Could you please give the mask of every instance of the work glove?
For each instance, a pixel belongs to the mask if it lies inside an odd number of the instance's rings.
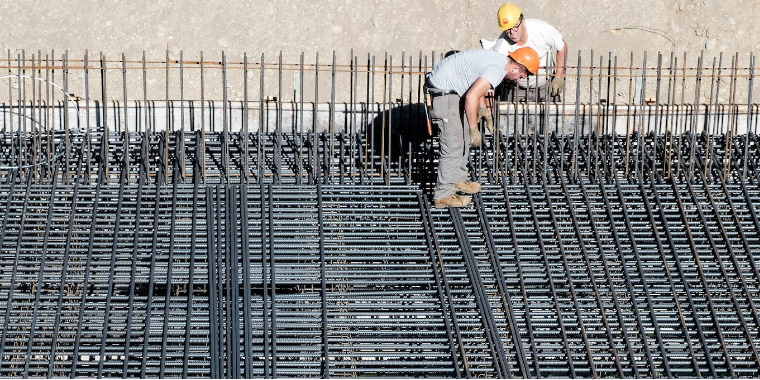
[[[481,119],[485,119],[487,129],[488,129],[489,133],[494,134],[494,123],[493,118],[491,113],[486,106],[479,106],[478,111],[478,118]]]
[[[554,96],[560,96],[562,93],[564,85],[563,77],[554,77],[551,82],[551,95]]]
[[[482,138],[481,134],[477,128],[471,128],[469,129],[470,141],[470,146],[473,147],[480,147]]]

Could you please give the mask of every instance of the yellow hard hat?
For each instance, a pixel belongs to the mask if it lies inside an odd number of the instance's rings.
[[[529,47],[522,47],[508,54],[516,62],[526,67],[527,71],[534,75],[537,73],[539,67],[540,61],[538,54],[535,50]]]
[[[522,14],[521,9],[517,6],[511,3],[508,3],[501,5],[497,12],[497,16],[499,28],[503,31],[505,31],[513,27],[517,23],[519,19]]]

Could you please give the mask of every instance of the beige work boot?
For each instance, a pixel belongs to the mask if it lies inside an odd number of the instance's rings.
[[[481,191],[481,185],[477,182],[469,181],[468,179],[468,181],[457,183],[454,186],[456,190],[463,192],[467,194],[475,194]]]
[[[450,207],[462,207],[466,206],[471,202],[471,198],[467,196],[462,196],[457,194],[453,194],[445,198],[439,199],[434,201],[434,207],[440,209]]]

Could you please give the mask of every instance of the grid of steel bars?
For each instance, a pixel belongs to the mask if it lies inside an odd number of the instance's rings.
[[[83,173],[72,183],[35,184],[31,172],[14,174],[1,184],[0,313],[4,326],[0,339],[0,371],[9,376],[313,377],[328,376],[589,377],[758,376],[760,324],[756,310],[760,287],[757,247],[760,242],[758,160],[748,163],[748,176],[727,177],[731,180],[707,181],[698,166],[692,179],[667,178],[645,166],[642,177],[538,175],[535,181],[513,181],[505,174],[498,183],[487,184],[472,206],[461,210],[431,210],[426,190],[417,185],[341,184],[148,184],[142,175],[137,183],[85,183]],[[622,149],[612,149],[594,159],[619,161],[626,154]],[[547,148],[552,161],[562,159],[555,144]],[[656,163],[648,149],[646,165]],[[686,161],[690,155],[687,149],[677,160]]]
[[[368,181],[389,184],[397,177],[404,177],[406,183],[423,182],[428,169],[422,164],[434,160],[431,134],[436,133],[426,125],[423,78],[442,57],[438,52],[411,54],[360,57],[333,52],[329,58],[299,56],[298,63],[286,63],[282,52],[274,59],[270,56],[229,58],[224,52],[211,58],[201,52],[195,58],[181,51],[175,58],[167,52],[164,59],[94,56],[70,57],[69,52],[7,52],[0,69],[8,74],[0,77],[0,175],[8,175],[14,168],[34,170],[36,181],[50,182],[55,159],[64,161],[58,174],[68,184],[75,172],[74,150],[83,149],[88,180],[119,182],[124,174],[128,182],[136,182],[138,174],[166,182],[236,183],[239,176],[246,182],[317,183]],[[508,172],[528,176],[550,166],[546,150],[554,135],[570,137],[565,150],[576,154],[559,161],[561,170],[580,176],[578,164],[589,164],[606,136],[623,136],[626,155],[621,171],[638,175],[645,165],[644,146],[652,150],[658,164],[651,167],[667,176],[683,176],[679,150],[706,138],[704,176],[733,172],[734,154],[746,156],[748,144],[727,144],[718,152],[711,148],[714,139],[757,134],[758,109],[755,99],[755,55],[694,56],[658,53],[656,58],[592,53],[577,53],[577,64],[566,67],[564,94],[550,102],[515,102],[498,87],[494,93],[496,121],[499,132],[491,154],[504,160],[477,159],[476,167],[489,170],[496,181],[505,165]],[[528,139],[526,152],[517,152],[511,142]],[[517,167],[521,153],[532,157],[523,170]],[[683,163],[692,168],[696,157],[692,154]],[[739,168],[746,175],[744,162]]]
[[[634,103],[629,125],[653,125],[621,134],[608,129],[551,130],[549,104],[520,104],[497,98],[500,132],[471,153],[473,176],[485,186],[469,208],[445,210],[431,208],[429,196],[437,145],[434,136],[396,134],[397,129],[419,126],[413,116],[396,118],[421,106],[410,101],[396,113],[352,100],[349,106],[359,118],[337,116],[337,89],[330,90],[329,126],[355,124],[355,128],[306,129],[302,119],[294,119],[295,130],[285,131],[281,122],[289,106],[282,99],[257,101],[271,103],[277,129],[249,130],[248,118],[237,119],[229,101],[185,111],[196,103],[183,101],[161,131],[156,127],[158,110],[147,97],[133,107],[92,105],[96,119],[78,118],[79,126],[67,125],[76,108],[36,104],[6,107],[9,124],[0,144],[0,374],[16,377],[512,377],[760,377],[760,318],[756,308],[760,293],[760,144],[756,135],[756,108],[752,103],[753,74],[747,75],[746,133],[721,126],[737,126],[739,90],[731,90],[728,104],[721,101],[721,63],[714,63],[709,102],[702,105],[698,86],[693,111],[682,114],[672,108],[677,76],[667,77],[660,57],[655,78],[668,81],[668,105]],[[551,105],[576,119],[615,120],[617,105],[601,110],[580,101]],[[400,77],[380,94],[418,93]],[[384,75],[415,75],[411,64],[395,67],[388,56]],[[128,104],[128,61],[121,57],[122,102]],[[201,124],[222,122],[222,128],[172,128],[198,118]],[[113,101],[106,96],[106,60],[100,57],[102,104]],[[610,67],[593,67],[589,88],[602,87],[601,72]],[[329,82],[335,87],[339,68],[333,55]],[[241,70],[266,70],[264,63],[249,64],[246,56]],[[736,85],[738,65],[732,62],[731,87]],[[230,75],[226,58],[221,57],[221,74]],[[350,69],[351,87],[359,87],[356,72]],[[379,115],[381,129],[366,127]],[[17,100],[25,97],[21,87],[12,91]],[[642,78],[640,95],[652,87]],[[239,131],[230,130],[234,120],[241,122]],[[202,115],[221,111],[219,118]]]

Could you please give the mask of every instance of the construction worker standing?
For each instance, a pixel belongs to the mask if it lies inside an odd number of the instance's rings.
[[[432,98],[432,107],[430,114],[433,123],[439,128],[440,152],[434,202],[435,208],[460,207],[468,205],[472,198],[456,193],[474,194],[480,192],[481,184],[469,180],[468,160],[470,146],[481,146],[481,134],[478,130],[478,109],[482,97],[491,89],[496,87],[504,80],[516,82],[536,73],[539,65],[539,57],[535,50],[526,47],[512,51],[507,56],[492,50],[472,50],[460,52],[445,58],[435,66],[426,79],[425,89]]]
[[[481,39],[481,43],[484,48],[499,52],[505,55],[521,47],[531,47],[539,54],[541,65],[544,69],[553,65],[553,78],[551,82],[551,96],[558,96],[562,94],[565,62],[567,50],[567,44],[562,35],[556,28],[543,20],[535,19],[525,19],[520,8],[514,4],[505,3],[497,11],[498,26],[503,31],[495,41]],[[535,76],[517,83],[516,100],[535,100],[534,95],[538,95],[539,100],[544,100],[544,88],[548,77],[547,72],[542,69]],[[556,51],[556,60],[551,56]],[[538,87],[538,92],[534,89]]]

